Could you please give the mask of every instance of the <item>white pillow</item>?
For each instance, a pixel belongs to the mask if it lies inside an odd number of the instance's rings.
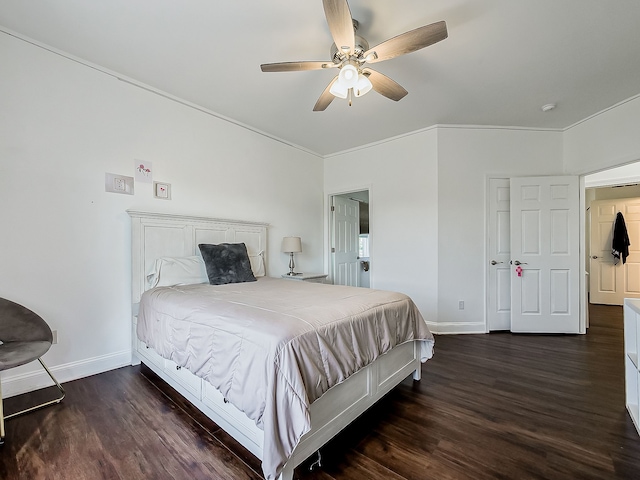
[[[189,257],[161,257],[155,260],[152,271],[147,276],[147,280],[151,289],[158,286],[167,286],[206,283],[209,281],[203,259],[199,256],[191,256]]]
[[[183,285],[205,283],[210,283],[207,274],[205,264],[201,256],[180,257],[161,257],[155,260],[152,270],[147,276],[149,287]],[[263,250],[256,255],[249,255],[252,270],[255,277],[261,277],[266,275]]]
[[[264,260],[264,252],[260,251],[257,255],[249,255],[249,259],[251,264],[251,268],[253,273],[255,277],[262,277],[266,275],[266,272]]]

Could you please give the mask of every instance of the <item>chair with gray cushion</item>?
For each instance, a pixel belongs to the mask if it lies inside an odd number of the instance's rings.
[[[38,360],[59,390],[61,394],[57,398],[12,414],[5,417],[3,414],[1,385],[0,381],[0,446],[4,443],[5,432],[4,425],[4,420],[53,404],[60,403],[65,395],[64,389],[57,381],[43,362],[41,358],[49,349],[52,344],[52,331],[46,322],[39,316],[30,310],[14,302],[0,298],[0,371],[2,371]]]

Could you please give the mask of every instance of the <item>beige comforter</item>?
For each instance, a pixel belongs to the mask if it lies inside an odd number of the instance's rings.
[[[155,288],[144,293],[141,300],[137,326],[137,336],[164,357],[170,359],[211,383],[230,402],[252,419],[264,433],[262,467],[267,479],[275,478],[302,437],[310,428],[309,405],[326,391],[395,346],[416,339],[423,339],[421,356],[423,362],[432,356],[433,337],[413,301],[405,295],[386,291],[318,284],[264,277],[255,282],[214,286],[204,284]]]

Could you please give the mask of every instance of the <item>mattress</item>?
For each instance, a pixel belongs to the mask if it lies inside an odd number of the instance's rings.
[[[302,437],[311,427],[309,406],[325,392],[394,347],[409,341],[421,340],[421,361],[431,358],[434,339],[413,301],[404,294],[379,290],[309,283],[263,277],[254,282],[214,286],[206,284],[154,288],[145,292],[141,298],[137,327],[137,336],[162,356],[171,360],[212,384],[227,400],[253,420],[264,433],[262,466],[266,479],[275,478]]]

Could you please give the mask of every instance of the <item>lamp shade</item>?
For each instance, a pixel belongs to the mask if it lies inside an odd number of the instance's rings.
[[[282,252],[291,253],[295,253],[302,252],[301,239],[300,237],[284,237],[282,243],[282,249],[281,247]]]
[[[336,97],[344,99],[347,98],[348,91],[347,87],[341,84],[339,80],[336,80],[333,84],[330,89],[330,93]]]
[[[344,86],[348,88],[354,88],[358,81],[358,69],[354,65],[348,64],[343,66],[340,70],[339,77],[338,81]]]
[[[372,84],[368,77],[362,74],[359,74],[358,81],[354,89],[354,93],[356,97],[362,96],[369,92],[372,88]]]

